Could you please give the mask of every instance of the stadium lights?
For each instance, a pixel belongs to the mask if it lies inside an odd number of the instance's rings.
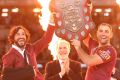
[[[104,12],[104,16],[109,16],[110,14],[106,12],[105,14]]]
[[[3,17],[7,17],[8,15],[8,13],[2,13],[1,16]]]
[[[19,8],[13,8],[11,11],[15,13],[19,12]]]
[[[99,15],[95,12],[94,15],[95,16]]]
[[[120,31],[120,26],[118,28]]]
[[[2,11],[3,12],[8,12],[8,9],[7,8],[3,8]]]
[[[102,12],[102,9],[95,9],[95,12]]]
[[[37,13],[41,12],[41,9],[39,8],[35,8],[34,7],[33,12]]]
[[[112,9],[111,8],[107,8],[106,10],[105,8],[105,12],[112,12]]]

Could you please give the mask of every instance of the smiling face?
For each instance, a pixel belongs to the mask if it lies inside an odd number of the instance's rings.
[[[68,58],[70,51],[70,46],[69,42],[65,41],[66,40],[62,40],[58,43],[57,48],[57,53],[58,51],[57,55],[58,59],[64,60],[68,59]]]
[[[101,25],[98,27],[97,36],[98,40],[100,45],[109,45],[110,44],[110,40],[112,37],[112,32],[111,28],[107,25]]]
[[[22,48],[25,46],[26,42],[26,35],[24,30],[23,29],[19,29],[17,33],[15,34],[14,39],[14,44],[19,47]]]

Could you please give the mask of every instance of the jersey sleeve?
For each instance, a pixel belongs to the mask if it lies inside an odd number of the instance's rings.
[[[104,49],[102,48],[103,49],[100,48],[97,52],[98,55],[100,56],[104,63],[108,62],[115,58],[116,56],[116,50],[115,49],[111,47],[108,47]]]

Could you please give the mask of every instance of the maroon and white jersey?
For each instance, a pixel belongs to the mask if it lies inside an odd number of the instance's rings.
[[[115,66],[117,55],[116,50],[111,46],[97,47],[98,45],[99,44],[95,41],[91,39],[90,39],[89,43],[90,47],[89,45],[90,55],[97,54],[100,56],[103,61],[103,62],[104,63],[93,66],[88,67],[88,69],[86,75],[85,80],[110,80],[112,71],[114,66]]]

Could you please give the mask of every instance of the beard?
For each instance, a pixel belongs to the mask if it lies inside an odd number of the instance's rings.
[[[106,43],[99,43],[104,46],[108,44]]]
[[[107,41],[101,41],[100,44],[104,46],[104,45],[108,45],[109,44],[109,40],[105,40]]]
[[[25,39],[17,39],[19,40],[15,41],[16,46],[18,46],[20,48],[24,48],[26,43]]]

